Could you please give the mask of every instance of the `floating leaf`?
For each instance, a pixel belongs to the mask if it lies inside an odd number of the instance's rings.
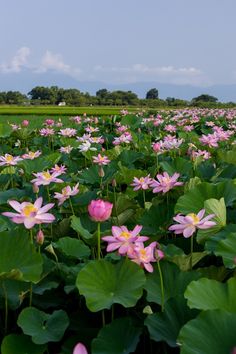
[[[73,216],[71,218],[71,227],[83,238],[88,240],[93,238],[93,235],[87,230],[82,226],[81,222],[79,217]]]
[[[120,318],[115,320],[110,324],[102,328],[98,334],[97,338],[92,341],[92,354],[128,354],[134,352],[138,343],[140,335],[141,335],[142,329],[136,326],[133,322],[131,318]]]
[[[91,262],[82,269],[78,275],[76,283],[80,293],[85,296],[87,306],[91,312],[95,312],[104,309],[109,309],[113,303],[118,303],[126,307],[131,307],[135,305],[138,299],[142,296],[143,286],[145,282],[145,276],[143,270],[138,265],[131,261],[127,260],[123,260],[117,264],[113,264],[105,260],[100,260]]]
[[[66,256],[70,256],[75,258],[82,259],[85,257],[89,257],[90,253],[90,248],[84,244],[84,242],[80,240],[74,238],[66,237],[62,237],[64,238],[60,238],[55,244],[54,242],[54,247],[59,248]]]
[[[7,278],[12,278],[18,280],[35,282],[35,283],[39,281],[42,270],[42,265],[43,263],[41,255],[37,253],[34,247],[30,244],[29,235],[25,232],[24,234],[23,232],[14,234],[10,232],[2,232],[0,239],[0,278],[4,279]]]
[[[231,354],[236,346],[236,338],[235,334],[236,322],[236,313],[230,313],[220,310],[212,310],[200,313],[200,314],[197,318],[190,321],[184,326],[180,332],[178,340],[181,346],[180,354]]]
[[[183,294],[187,286],[191,281],[199,278],[200,276],[196,271],[188,272],[181,272],[179,268],[173,263],[168,262],[164,261],[161,261],[160,264],[162,272],[163,278],[164,291],[165,301],[172,297]],[[147,297],[148,301],[158,303],[156,304],[161,304],[161,292],[160,277],[157,266],[154,266],[154,272],[147,275],[147,280],[145,285],[145,289],[147,292]]]
[[[204,202],[209,199],[213,198],[218,199],[224,198],[225,204],[226,206],[230,206],[236,199],[236,185],[231,181],[227,181],[214,184],[205,182],[197,185],[197,186],[179,198],[176,204],[175,209],[175,213],[182,213],[185,215],[189,213],[198,213],[204,206]]]
[[[22,329],[24,333],[32,337],[32,341],[36,344],[45,344],[49,342],[56,342],[60,341],[63,336],[65,331],[69,324],[69,319],[65,311],[61,310],[55,311],[50,315],[37,309],[32,307],[28,307],[23,310],[20,314],[17,321],[18,326]]]
[[[158,342],[163,341],[167,342],[169,346],[174,347],[178,346],[177,339],[179,332],[183,325],[191,319],[195,317],[198,311],[194,310],[190,310],[186,303],[186,301],[182,296],[178,296],[168,300],[165,305],[165,309],[163,313],[157,313],[149,315],[146,319],[144,323],[148,328],[151,339]]]
[[[44,345],[38,345],[34,344],[28,336],[22,335],[11,334],[3,338],[1,349],[1,353],[4,354],[44,354],[46,350],[46,346]]]
[[[202,278],[196,281],[192,281],[188,286],[186,290],[184,295],[188,302],[188,306],[191,308],[195,308],[203,310],[209,310],[220,309],[225,310],[231,312],[236,312],[236,304],[235,300],[236,288],[236,278],[230,278],[227,283],[223,283],[210,279]]]

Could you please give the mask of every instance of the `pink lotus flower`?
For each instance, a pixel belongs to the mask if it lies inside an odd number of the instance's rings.
[[[126,226],[122,226],[120,227],[116,226],[112,226],[112,236],[108,236],[102,237],[102,241],[103,240],[108,242],[107,251],[107,252],[111,252],[118,249],[119,254],[123,255],[128,254],[133,252],[134,247],[134,243],[143,242],[149,239],[148,237],[144,236],[139,236],[140,231],[142,230],[142,226],[138,225],[131,231],[129,231]]]
[[[50,203],[42,207],[43,200],[40,196],[33,204],[29,202],[25,202],[21,203],[13,200],[8,202],[11,207],[17,211],[17,213],[7,212],[2,213],[2,215],[9,217],[14,223],[21,224],[23,223],[26,228],[29,229],[33,228],[35,224],[51,223],[56,219],[53,215],[46,212],[54,206],[54,203]]]
[[[35,152],[29,151],[29,152],[23,155],[22,156],[23,159],[28,159],[32,160],[40,156],[42,153],[42,152],[38,150]]]
[[[153,151],[156,153],[160,153],[163,152],[162,146],[163,144],[163,142],[156,142],[152,144]]]
[[[101,154],[98,154],[98,156],[93,156],[93,161],[94,163],[100,165],[98,166],[107,165],[111,162],[110,161],[107,156],[104,155],[103,157]]]
[[[29,121],[27,120],[23,120],[21,124],[23,127],[27,127],[29,125]]]
[[[170,175],[166,172],[164,172],[163,175],[159,174],[156,175],[156,177],[158,181],[154,180],[153,181],[151,185],[152,189],[153,187],[153,193],[160,193],[158,192],[166,193],[170,190],[174,188],[175,186],[179,186],[183,185],[183,182],[177,182],[178,177],[179,179],[180,174],[175,172],[173,176],[168,176]]]
[[[56,199],[58,199],[58,203],[59,207],[61,205],[68,199],[72,196],[74,196],[79,193],[79,188],[78,190],[79,183],[78,183],[72,188],[69,186],[67,186],[62,189],[62,193],[55,192],[54,197]]]
[[[55,172],[51,174],[48,169],[47,171],[36,173],[32,174],[37,177],[36,178],[30,181],[33,183],[37,186],[44,185],[48,185],[53,182],[56,183],[63,183],[63,180],[56,178],[61,174],[57,172]]]
[[[41,136],[51,136],[55,134],[55,133],[54,129],[50,128],[42,128],[39,132]]]
[[[204,218],[203,217],[205,213],[205,209],[203,209],[198,212],[198,214],[193,213],[187,214],[189,215],[184,216],[180,214],[176,215],[173,219],[180,224],[176,224],[172,225],[169,228],[170,231],[174,231],[176,235],[177,234],[183,234],[184,237],[187,238],[193,235],[197,229],[208,229],[217,224],[213,221],[208,221],[211,219],[215,216],[215,214],[211,214],[207,216]]]
[[[135,177],[134,176],[133,183],[130,185],[134,187],[134,189],[132,190],[136,191],[140,189],[145,190],[149,189],[151,184],[152,184],[153,180],[152,177],[151,179],[149,174],[148,176],[139,178]]]
[[[102,222],[108,220],[111,215],[113,204],[100,199],[98,200],[92,200],[90,203],[88,207],[88,211],[90,216],[92,220],[98,222]]]
[[[50,173],[57,173],[58,176],[62,174],[65,174],[67,170],[68,169],[64,166],[66,165],[60,165],[60,166],[56,164],[55,165],[50,171]]]
[[[13,156],[10,154],[5,154],[4,156],[0,156],[0,166],[5,166],[3,165],[12,166],[17,165],[18,162],[23,160],[22,159],[22,158],[18,156]]]
[[[211,148],[216,147],[218,147],[218,144],[219,138],[213,134],[209,134],[207,135],[201,135],[203,136],[199,138],[199,141],[204,145],[206,145]]]
[[[157,244],[156,242],[152,242],[149,246],[145,247],[144,248],[144,244],[141,242],[139,242],[135,244],[133,253],[129,254],[128,255],[131,260],[136,263],[142,266],[149,272],[153,272],[153,267],[151,264],[151,262],[156,262],[155,253],[155,251]]]
[[[52,119],[46,119],[44,124],[49,126],[53,126],[54,124],[54,120]]]
[[[88,354],[88,352],[86,348],[82,343],[78,343],[74,348],[73,350],[73,354]]]
[[[73,128],[64,128],[66,129],[61,129],[59,133],[59,135],[66,137],[72,137],[76,135],[77,134],[77,130]]]
[[[71,154],[69,153],[73,150],[73,146],[72,148],[69,144],[68,146],[62,147],[60,147],[59,151],[62,153],[69,154]]]

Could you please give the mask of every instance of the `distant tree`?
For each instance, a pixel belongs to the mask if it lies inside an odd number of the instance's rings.
[[[215,97],[207,94],[203,94],[201,95],[196,97],[192,99],[193,104],[194,103],[201,102],[209,102],[216,103],[218,100],[219,99]]]
[[[153,88],[149,90],[146,94],[146,99],[158,99],[159,95],[158,90],[155,88]]]
[[[27,96],[23,94],[18,91],[7,91],[5,95],[5,103],[8,104],[22,104],[22,103],[27,101]]]
[[[168,97],[167,96],[166,101],[168,105],[168,106],[181,107],[187,106],[189,103],[188,101],[172,97]]]
[[[101,89],[96,92],[96,97],[102,98],[103,99],[107,97],[109,93],[109,91],[108,90],[104,88],[105,89]]]

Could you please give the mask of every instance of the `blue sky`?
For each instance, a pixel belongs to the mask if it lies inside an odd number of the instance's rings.
[[[230,0],[121,0],[117,1],[113,0],[2,0],[0,15],[0,74],[6,76],[11,73],[17,74],[27,69],[38,75],[52,71],[65,74],[81,81],[101,81],[109,83],[122,83],[144,81],[153,81],[165,83],[188,84],[203,86],[215,84],[223,84],[236,83],[236,23],[235,19],[236,9],[236,0]]]

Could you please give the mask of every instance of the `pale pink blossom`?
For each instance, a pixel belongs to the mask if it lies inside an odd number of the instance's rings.
[[[23,224],[27,229],[31,229],[36,224],[48,223],[52,223],[55,219],[53,215],[46,212],[54,206],[54,204],[50,203],[42,207],[43,200],[40,196],[34,203],[26,202],[20,203],[14,200],[7,202],[13,209],[17,211],[17,213],[7,212],[1,214],[8,217],[15,223],[19,224]]]
[[[142,226],[138,225],[136,225],[134,229],[130,232],[125,225],[120,227],[116,226],[112,226],[112,236],[106,236],[102,237],[103,240],[108,242],[107,251],[107,252],[111,252],[115,250],[118,250],[119,254],[123,255],[128,254],[133,252],[135,242],[143,242],[149,239],[147,236],[139,236],[140,231],[142,230]]]
[[[161,193],[166,193],[170,190],[177,186],[179,186],[183,185],[183,182],[177,182],[178,179],[180,175],[179,173],[174,173],[173,176],[168,176],[170,175],[166,172],[164,172],[162,176],[162,174],[156,174],[157,182],[154,178],[150,186],[153,188],[153,193],[158,193],[163,192]]]
[[[22,158],[18,156],[14,156],[10,154],[5,154],[4,156],[0,156],[0,166],[12,166],[17,165],[17,163],[23,160]]]
[[[36,152],[30,151],[26,152],[28,153],[22,155],[23,160],[24,159],[28,159],[32,160],[40,156],[42,153],[41,151],[37,150]]]
[[[93,156],[92,159],[93,159],[93,163],[98,164],[100,166],[104,165],[108,165],[111,161],[109,160],[107,156],[104,155],[103,157],[101,154],[96,155],[98,156]]]
[[[50,128],[43,128],[39,130],[40,135],[43,136],[53,136],[55,133],[54,129]]]
[[[33,183],[38,186],[43,185],[48,185],[53,182],[56,183],[63,183],[63,180],[56,178],[60,175],[58,172],[54,172],[51,174],[48,169],[47,171],[37,173],[33,173],[33,174],[36,178],[32,180],[31,179],[31,183]]]
[[[153,272],[153,267],[150,262],[155,262],[157,261],[155,257],[155,250],[157,246],[157,242],[153,241],[149,246],[145,247],[144,246],[143,242],[139,242],[135,244],[134,249],[132,253],[128,254],[128,257],[134,262],[140,265],[145,268],[148,272]]]
[[[97,127],[87,126],[85,129],[85,131],[91,134],[92,133],[98,132],[99,130],[99,128]]]
[[[64,128],[66,129],[62,129],[59,131],[59,135],[66,137],[72,137],[76,135],[77,134],[77,130],[73,128]]]
[[[66,165],[60,165],[60,166],[56,164],[55,165],[55,166],[51,168],[50,172],[53,173],[57,173],[58,176],[62,174],[65,174],[67,170],[68,169],[64,166]]]
[[[183,234],[184,237],[187,238],[193,235],[197,229],[208,229],[217,224],[213,221],[208,221],[211,219],[215,216],[215,214],[211,214],[207,216],[204,218],[203,217],[205,213],[205,209],[201,209],[198,213],[199,214],[191,213],[185,216],[180,214],[176,215],[173,219],[175,221],[179,223],[179,224],[170,225],[169,230],[175,232],[175,234]]]
[[[153,181],[152,177],[151,179],[149,174],[148,176],[139,178],[135,177],[134,176],[133,183],[130,185],[134,187],[134,189],[132,190],[136,191],[140,189],[145,190],[149,189]]]
[[[78,183],[72,188],[69,186],[64,187],[61,192],[62,193],[55,192],[54,197],[56,199],[58,199],[58,203],[59,207],[61,205],[68,199],[72,196],[74,196],[78,194],[79,192],[79,187],[78,189],[79,183]]]
[[[103,144],[105,140],[104,139],[101,135],[100,137],[91,137],[89,138],[89,142],[92,143]]]
[[[62,153],[69,154],[71,154],[69,153],[73,150],[73,146],[72,148],[69,144],[68,146],[62,147],[60,147],[59,151]]]
[[[211,148],[216,147],[218,147],[218,143],[219,139],[216,135],[212,134],[207,134],[209,135],[202,135],[199,139],[200,142],[204,145],[206,145]]]

